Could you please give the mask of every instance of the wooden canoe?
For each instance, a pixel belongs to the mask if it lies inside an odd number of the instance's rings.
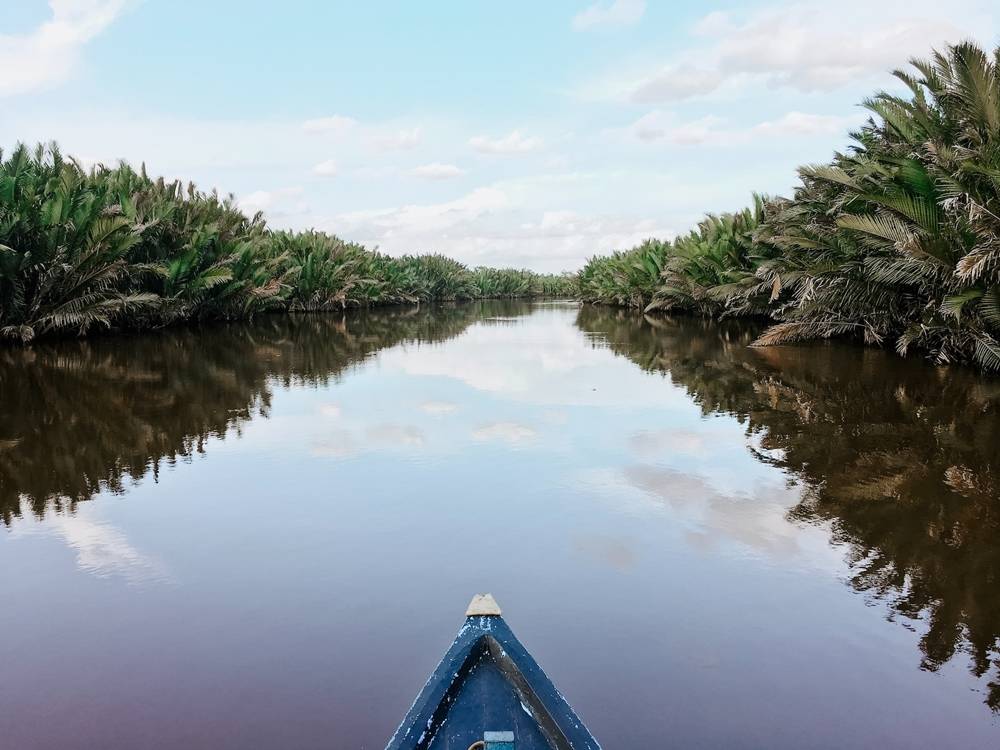
[[[488,594],[474,597],[466,613],[466,620],[453,643],[427,682],[385,750],[599,750],[600,746],[556,688],[506,624],[494,599]]]

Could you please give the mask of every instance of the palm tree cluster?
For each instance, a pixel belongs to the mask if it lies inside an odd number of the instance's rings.
[[[913,71],[893,72],[908,93],[904,96],[881,92],[864,102],[872,117],[852,136],[853,146],[827,164],[801,167],[799,184],[791,198],[755,198],[753,207],[738,213],[707,217],[695,231],[670,243],[646,242],[631,250],[591,259],[579,276],[584,300],[655,310],[687,311],[710,316],[768,315],[774,323],[754,343],[764,345],[848,335],[874,345],[891,345],[901,354],[916,350],[938,363],[971,362],[990,370],[1000,369],[1000,47],[991,56],[972,43],[960,43],[933,54],[930,60],[912,60]]]
[[[576,282],[573,276],[547,276],[520,269],[471,268],[438,254],[392,257],[318,231],[288,232],[270,230],[261,215],[246,217],[230,198],[150,176],[125,164],[110,168],[100,165],[89,169],[62,155],[55,145],[30,149],[22,145],[6,156],[0,150],[0,340],[26,342],[47,334],[85,334],[99,328],[149,329],[183,321],[248,318],[265,310],[322,311],[349,307],[498,297],[573,296]]]

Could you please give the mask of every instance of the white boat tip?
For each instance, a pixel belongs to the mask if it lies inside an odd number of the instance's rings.
[[[501,616],[501,610],[496,601],[490,593],[478,594],[473,597],[466,611],[466,616]]]

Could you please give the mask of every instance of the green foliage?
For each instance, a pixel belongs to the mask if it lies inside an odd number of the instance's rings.
[[[538,274],[527,269],[495,268],[480,266],[472,271],[473,280],[478,290],[478,296],[487,299],[507,299],[549,297],[576,298],[578,291],[576,274],[568,273],[559,275],[551,274]]]
[[[646,310],[673,309],[695,311],[708,315],[740,315],[765,312],[770,299],[778,292],[772,285],[762,284],[755,274],[760,263],[774,256],[774,251],[766,243],[756,241],[754,234],[762,223],[766,212],[765,198],[755,196],[754,207],[734,214],[710,215],[701,222],[696,230],[674,241],[662,274],[662,280]]]
[[[95,325],[107,326],[118,316],[127,312],[141,313],[157,302],[154,295],[146,293],[137,283],[141,270],[129,257],[141,239],[141,226],[123,210],[113,182],[100,178],[89,180],[77,164],[65,161],[55,147],[46,154],[40,147],[33,153],[22,145],[5,160],[0,152],[0,337],[29,341],[38,335],[59,330],[85,331]]]
[[[247,217],[227,198],[151,177],[126,165],[85,169],[53,146],[30,149],[21,145],[5,158],[0,151],[0,340],[27,342],[46,334],[85,334],[97,328],[155,328],[178,322],[246,318],[267,310],[327,311],[346,307],[499,297],[561,296],[575,293],[575,277],[539,275],[525,270],[478,268],[474,270],[441,255],[390,257],[317,231],[295,233],[268,230],[262,216]]]
[[[670,248],[669,244],[650,238],[632,250],[616,252],[609,256],[591,258],[579,273],[579,285],[581,298],[587,301],[630,307],[643,308],[650,303],[661,282],[661,278]]]
[[[357,300],[358,290],[371,283],[362,276],[367,269],[365,248],[319,232],[310,231],[301,233],[275,232],[270,235],[269,253],[272,259],[284,271],[289,288],[285,298],[291,311],[320,311],[345,308],[348,304]]]
[[[859,337],[868,344],[891,345],[902,355],[914,349],[938,363],[971,362],[988,369],[1000,368],[1000,48],[991,56],[969,42],[948,47],[929,61],[912,61],[917,74],[895,73],[910,91],[908,98],[880,92],[864,103],[873,116],[854,135],[850,152],[835,155],[830,164],[801,167],[801,182],[791,198],[755,199],[753,209],[705,218],[695,231],[666,245],[649,241],[632,250],[590,260],[580,275],[581,296],[588,301],[719,316],[762,315],[776,322],[755,341],[759,346],[844,335]]]

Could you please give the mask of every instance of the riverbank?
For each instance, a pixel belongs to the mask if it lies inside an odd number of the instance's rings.
[[[315,311],[448,300],[566,297],[645,310],[682,311],[715,318],[758,317],[772,322],[753,343],[759,346],[838,336],[922,356],[936,363],[968,363],[986,370],[1000,370],[1000,75],[995,57],[965,42],[895,75],[910,93],[907,97],[882,92],[863,102],[872,117],[852,135],[852,147],[826,164],[800,167],[800,181],[791,198],[755,196],[752,207],[739,212],[707,216],[695,230],[670,242],[651,239],[632,249],[590,259],[578,274],[540,274],[524,269],[470,268],[441,254],[389,256],[322,232],[272,231],[260,213],[248,218],[231,199],[147,175],[128,166],[84,168],[54,147],[18,148],[0,162],[0,341],[26,343],[43,335],[85,335],[99,329],[147,330],[188,321],[245,319],[264,311]]]
[[[650,239],[633,249],[591,259],[579,275],[583,300],[643,309],[685,311],[716,318],[760,316],[774,321],[754,343],[764,345],[843,336],[903,353],[918,353],[936,363],[967,362],[988,370],[1000,370],[1000,71],[997,64],[1000,48],[990,55],[969,42],[947,47],[928,61],[914,61],[911,70],[894,73],[910,92],[906,97],[880,92],[862,103],[872,116],[852,136],[851,148],[825,164],[800,167],[800,181],[791,198],[754,197],[753,206],[737,213],[707,216],[695,230],[668,243]]]
[[[245,319],[264,311],[320,311],[369,306],[453,300],[574,296],[575,276],[540,274],[525,269],[472,267],[438,254],[388,256],[319,231],[292,232],[271,230],[260,213],[250,217],[241,212],[232,198],[199,191],[194,186],[152,177],[127,165],[84,167],[52,145],[29,149],[22,145],[0,161],[0,341],[27,343],[43,335],[85,335],[99,329],[147,330],[189,321]]]

